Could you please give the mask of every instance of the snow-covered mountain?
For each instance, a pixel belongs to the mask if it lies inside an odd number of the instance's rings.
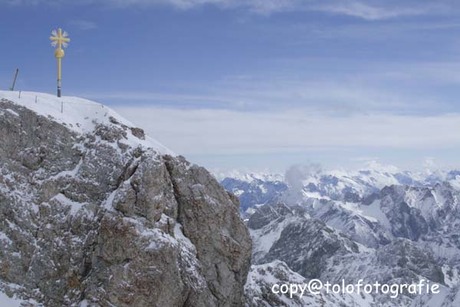
[[[417,187],[431,186],[437,183],[449,182],[452,187],[460,190],[460,171],[455,170],[445,171],[433,171],[427,170],[418,172],[402,171],[393,166],[384,166],[372,161],[366,169],[354,171],[335,170],[323,171],[318,166],[294,166],[287,170],[285,174],[255,173],[244,174],[237,172],[231,172],[226,176],[220,175],[220,182],[226,189],[239,197],[241,204],[241,212],[248,216],[253,212],[251,208],[276,201],[291,203],[298,203],[307,198],[352,202],[361,202],[371,195],[379,192],[383,187],[394,185],[403,185]]]
[[[348,211],[349,207],[329,212],[334,215],[333,224],[329,218],[313,217],[314,208],[302,205],[289,206],[285,204],[265,205],[259,208],[249,219],[248,226],[254,242],[253,257],[254,264],[246,288],[247,295],[256,295],[257,307],[267,303],[272,306],[302,306],[296,302],[275,295],[270,298],[259,294],[259,286],[269,283],[263,274],[252,277],[258,265],[275,271],[281,261],[287,270],[291,270],[305,279],[305,284],[313,278],[339,285],[343,279],[348,284],[355,284],[361,279],[370,284],[377,282],[391,284],[411,284],[423,279],[440,285],[441,293],[416,296],[406,294],[391,299],[388,295],[376,294],[364,298],[351,296],[343,306],[457,306],[460,297],[459,290],[460,251],[458,241],[458,223],[460,215],[457,213],[458,201],[438,203],[440,209],[448,205],[450,213],[436,225],[427,223],[424,216],[414,207],[406,208],[404,198],[414,192],[409,190],[404,191],[393,187],[384,191],[377,202],[385,203],[381,210],[388,219],[380,226],[380,220],[369,221],[374,218],[363,214],[358,210]],[[325,306],[336,306],[329,293],[322,293]],[[377,240],[381,234],[388,235],[382,240]],[[339,219],[343,223],[341,228],[336,226]],[[358,223],[359,219],[367,219],[362,224]],[[283,305],[277,300],[289,302]],[[305,300],[312,298],[306,295]]]
[[[238,197],[240,201],[240,209],[243,214],[245,213],[249,215],[253,212],[253,208],[272,202],[285,192],[287,189],[286,183],[282,181],[282,176],[259,176],[252,174],[248,174],[248,176],[232,178],[234,177],[225,177],[220,183],[229,191]]]
[[[380,166],[354,172],[334,171],[324,172],[310,167],[307,171],[298,167],[288,170],[283,181],[276,183],[285,185],[285,190],[276,192],[271,200],[267,196],[264,206],[257,202],[244,204],[251,209],[244,212],[253,242],[253,265],[245,290],[256,306],[290,306],[315,305],[320,297],[323,306],[457,306],[460,302],[460,243],[459,239],[460,219],[460,191],[458,187],[459,171],[405,172],[397,169]],[[360,278],[367,282],[404,283],[411,284],[423,279],[440,285],[440,294],[413,295],[409,293],[393,298],[380,293],[367,296],[342,295],[343,302],[325,292],[317,296],[292,299],[282,295],[262,295],[262,289],[274,281],[278,282],[303,279],[305,283],[316,278],[324,282],[340,283],[342,279],[355,284]],[[263,190],[256,187],[273,183],[248,178],[250,184],[241,180],[237,187],[230,186],[230,190],[241,189],[240,194]]]
[[[239,215],[237,199],[225,191],[205,169],[188,163],[183,157],[177,156],[107,107],[87,100],[70,97],[59,98],[40,93],[0,92],[0,306],[238,306],[243,304],[245,283],[250,264],[251,239]]]

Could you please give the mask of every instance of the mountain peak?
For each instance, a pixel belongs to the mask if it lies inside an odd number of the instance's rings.
[[[141,146],[147,148],[151,148],[161,154],[175,155],[172,151],[154,139],[144,135],[143,130],[137,127],[110,108],[100,103],[82,98],[69,96],[57,97],[53,95],[39,92],[18,91],[0,91],[0,101],[5,100],[26,108],[53,121],[63,125],[74,132],[80,134],[93,133],[100,125],[111,126],[117,126],[121,128],[125,131],[123,140],[121,142],[134,147]]]
[[[107,107],[87,100],[70,97],[57,98],[50,95],[25,92],[0,92],[0,242],[2,247],[0,255],[0,305],[5,306],[47,306],[221,306],[225,305],[240,306],[243,300],[243,288],[251,260],[251,241],[247,230],[238,213],[238,201],[226,192],[205,169],[187,162],[184,157],[168,155],[168,150],[145,136],[142,129],[137,128]]]

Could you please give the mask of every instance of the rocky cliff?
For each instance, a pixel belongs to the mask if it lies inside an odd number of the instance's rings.
[[[243,290],[250,264],[251,244],[249,234],[239,216],[238,201],[226,192],[206,170],[170,153],[108,108],[85,100],[65,97],[61,100],[44,94],[23,93],[20,99],[17,93],[0,92],[0,244],[0,293],[19,302],[28,302],[33,306],[239,306],[243,304]]]

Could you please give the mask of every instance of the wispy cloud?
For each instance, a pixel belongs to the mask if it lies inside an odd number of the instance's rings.
[[[402,3],[401,1],[349,0],[311,0],[307,1],[301,0],[97,0],[82,0],[77,2],[70,0],[4,0],[3,3],[15,5],[34,4],[52,4],[50,5],[63,4],[81,5],[88,4],[101,4],[118,7],[141,6],[145,7],[150,6],[166,5],[185,10],[207,5],[211,5],[224,9],[246,9],[256,13],[268,15],[280,12],[291,11],[319,11],[332,14],[345,15],[367,20],[381,20],[406,16],[410,16],[428,14],[432,14],[436,12],[448,12],[455,4],[446,0],[441,0],[435,3],[428,3],[424,1],[409,0]]]
[[[146,92],[138,91],[87,93],[79,93],[85,97],[114,105],[126,104],[128,102],[138,105],[151,105],[159,107],[191,109],[212,109],[259,112],[263,110],[276,112],[299,108],[308,111],[309,114],[345,117],[358,114],[377,115],[387,114],[394,115],[416,115],[431,116],[450,113],[458,111],[458,104],[447,94],[440,93],[435,96],[429,90],[439,87],[456,87],[460,80],[455,75],[459,64],[447,63],[403,64],[397,63],[365,64],[367,70],[358,69],[341,73],[332,71],[323,76],[314,75],[276,76],[245,76],[241,78],[226,78],[222,80],[188,85],[191,92]]]
[[[318,10],[334,14],[346,15],[371,21],[376,20],[381,20],[395,18],[405,16],[411,16],[422,15],[435,12],[441,9],[441,6],[430,5],[409,1],[412,2],[408,5],[400,2],[396,3],[393,1],[381,2],[376,3],[373,1],[359,1],[354,0],[350,1],[325,1],[320,4],[310,6],[311,9]]]
[[[216,109],[233,108],[238,107],[238,101],[234,99],[234,97],[216,94],[177,94],[153,92],[112,92],[108,93],[93,93],[79,94],[90,99],[106,101],[107,103],[116,104],[121,103],[125,104],[127,100],[133,102],[137,105],[147,104],[167,107],[172,105],[176,108],[211,108]]]

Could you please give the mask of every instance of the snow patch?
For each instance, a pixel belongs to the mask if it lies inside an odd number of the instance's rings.
[[[128,127],[135,127],[132,123],[125,119],[113,110],[102,104],[81,98],[66,96],[62,97],[58,97],[49,94],[34,92],[0,91],[0,99],[5,99],[24,107],[63,125],[79,134],[92,133],[97,125],[101,124],[109,126],[114,123],[110,119],[114,119],[119,123]],[[162,154],[169,154],[175,156],[173,152],[154,139],[147,137],[143,141],[132,134],[131,129],[127,129],[127,139],[125,143],[134,147],[140,145],[144,147],[151,148]]]
[[[71,215],[75,215],[83,206],[84,204],[77,202],[74,201],[66,197],[64,194],[60,193],[59,193],[50,200],[54,200],[62,204],[70,207],[70,213]]]

